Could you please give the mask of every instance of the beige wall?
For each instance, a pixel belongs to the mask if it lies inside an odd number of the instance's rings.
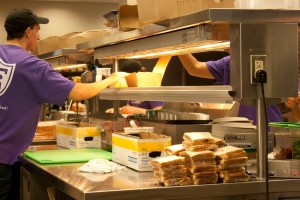
[[[47,37],[57,35],[55,36],[63,35],[70,32],[80,32],[93,29],[103,29],[107,28],[104,25],[105,20],[102,15],[112,10],[118,10],[118,3],[90,3],[68,2],[25,2],[21,0],[0,0],[0,43],[1,44],[5,43],[6,39],[6,32],[4,28],[4,22],[7,15],[12,9],[17,8],[28,8],[34,11],[38,15],[49,18],[50,22],[46,25],[41,25],[40,36],[42,40]]]

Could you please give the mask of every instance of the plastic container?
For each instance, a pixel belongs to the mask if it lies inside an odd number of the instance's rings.
[[[292,159],[300,159],[300,124],[298,123],[296,123],[292,125],[287,126],[290,128],[290,140],[292,151]]]
[[[292,159],[292,153],[291,138],[291,134],[290,130],[289,125],[292,125],[292,123],[278,122],[271,122],[273,123],[269,123],[270,128],[270,132],[274,134],[274,140],[273,155],[275,159],[281,160]]]

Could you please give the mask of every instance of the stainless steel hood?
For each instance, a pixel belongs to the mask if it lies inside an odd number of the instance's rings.
[[[106,37],[97,39],[86,43],[77,45],[78,51],[85,51],[89,49],[94,49],[94,54],[95,58],[106,59],[133,58],[137,55],[145,57],[159,57],[161,52],[167,52],[164,54],[175,55],[187,52],[199,52],[214,49],[227,50],[229,47],[229,25],[236,23],[259,23],[263,22],[274,23],[281,23],[300,22],[299,10],[256,10],[234,9],[208,9],[199,12],[173,19],[161,22],[157,24],[144,27],[130,31],[117,33]],[[202,48],[195,49],[192,47],[202,47]]]

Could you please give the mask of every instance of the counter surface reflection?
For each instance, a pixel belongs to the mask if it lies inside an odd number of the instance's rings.
[[[239,199],[257,199],[262,200],[266,199],[265,191],[265,181],[253,181],[241,183],[221,184],[197,185],[169,187],[160,186],[157,181],[153,176],[153,172],[140,172],[127,168],[115,173],[103,174],[81,172],[77,169],[85,163],[57,164],[52,164],[42,165],[22,156],[20,159],[25,169],[39,182],[46,182],[50,185],[55,187],[59,191],[77,200],[94,200],[98,199],[113,200],[140,199],[146,200],[185,199],[212,199],[216,200]],[[278,180],[270,180],[269,185],[270,199],[278,199],[294,197],[300,198],[300,179],[280,179]]]

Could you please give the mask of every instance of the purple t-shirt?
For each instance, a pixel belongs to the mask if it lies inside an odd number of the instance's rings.
[[[0,45],[0,131],[0,163],[8,164],[12,164],[16,161],[18,156],[30,145],[34,136],[43,103],[47,103],[63,105],[75,83],[65,78],[57,72],[46,62],[29,53],[20,47],[12,45]]]
[[[208,69],[215,78],[218,83],[222,83],[224,85],[229,85],[230,83],[230,58],[231,57],[227,56],[217,61],[210,61],[206,62]],[[238,116],[243,117],[245,117],[251,120],[253,120],[253,124],[255,125],[257,124],[256,113],[256,106],[240,105]],[[270,105],[272,106],[268,106],[267,110],[268,116],[268,122],[277,122],[282,121],[282,117],[279,109],[277,105]]]
[[[157,107],[165,105],[164,104],[164,102],[156,101],[135,101],[129,100],[128,103],[128,105],[137,107],[147,109],[153,109]]]

